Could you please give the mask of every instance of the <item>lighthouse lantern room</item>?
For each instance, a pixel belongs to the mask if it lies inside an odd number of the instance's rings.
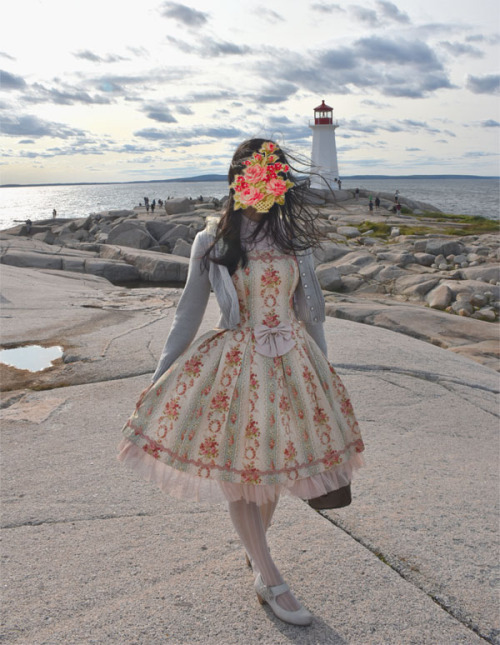
[[[338,181],[339,177],[335,136],[335,130],[338,126],[338,123],[333,123],[333,108],[325,104],[324,99],[321,105],[314,109],[314,124],[309,124],[313,132],[312,157],[313,173],[318,173],[311,176],[311,187],[315,189],[324,190],[328,189],[335,190],[339,190]]]

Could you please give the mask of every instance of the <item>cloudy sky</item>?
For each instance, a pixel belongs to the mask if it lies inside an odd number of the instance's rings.
[[[2,12],[0,66],[1,183],[146,180],[225,172],[236,144],[251,136],[273,137],[295,154],[308,155],[312,146],[309,122],[322,99],[332,106],[340,127],[336,131],[341,176],[353,174],[460,174],[499,175],[500,122],[499,17],[498,0],[344,0],[337,2],[302,0],[275,2],[224,0],[190,0],[186,3],[157,0],[126,2],[122,0],[17,0]]]

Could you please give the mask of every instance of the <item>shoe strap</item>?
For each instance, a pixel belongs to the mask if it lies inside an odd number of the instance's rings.
[[[284,593],[289,591],[289,586],[285,583],[279,585],[271,587],[268,588],[274,598]]]

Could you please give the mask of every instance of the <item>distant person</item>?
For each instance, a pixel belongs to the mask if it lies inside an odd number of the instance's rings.
[[[356,201],[360,199],[359,198],[360,192],[358,186],[355,190],[355,197]]]
[[[402,208],[400,203],[398,201],[395,206],[396,212],[396,214],[401,215]]]
[[[377,196],[375,200],[375,209],[378,210],[380,206],[380,198]]]
[[[338,189],[341,190],[341,189],[342,182],[339,177],[338,182]]]
[[[28,218],[25,223],[26,229],[27,234],[29,234],[31,232],[32,226],[32,221]]]
[[[161,199],[158,200],[158,204],[161,208],[163,205],[163,200]]]
[[[55,208],[54,208],[52,212],[52,216],[54,220],[57,216],[57,212]]]
[[[373,203],[372,196],[370,196],[369,201],[369,211],[372,212],[374,207]]]
[[[156,204],[154,199],[153,202],[151,204],[151,210],[153,214],[155,209]]]
[[[396,189],[394,198],[396,203],[400,202],[399,201],[399,190],[397,190]]]
[[[149,212],[150,207],[149,200],[148,200],[145,205],[146,205],[146,211]]]

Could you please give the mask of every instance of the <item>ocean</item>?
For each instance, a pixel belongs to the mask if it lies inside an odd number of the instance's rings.
[[[220,198],[227,194],[227,185],[224,181],[206,182],[168,182],[116,184],[100,184],[53,186],[9,187],[0,188],[0,230],[10,227],[29,218],[33,221],[50,218],[55,207],[60,218],[78,218],[102,211],[120,209],[131,209],[143,202],[145,195],[151,200],[165,199],[169,197],[213,197]],[[401,196],[429,203],[446,213],[476,215],[494,219],[500,216],[500,178],[495,178],[395,178],[346,179],[342,180],[342,188],[358,188],[373,191],[374,197],[378,191],[392,193],[398,190]]]

